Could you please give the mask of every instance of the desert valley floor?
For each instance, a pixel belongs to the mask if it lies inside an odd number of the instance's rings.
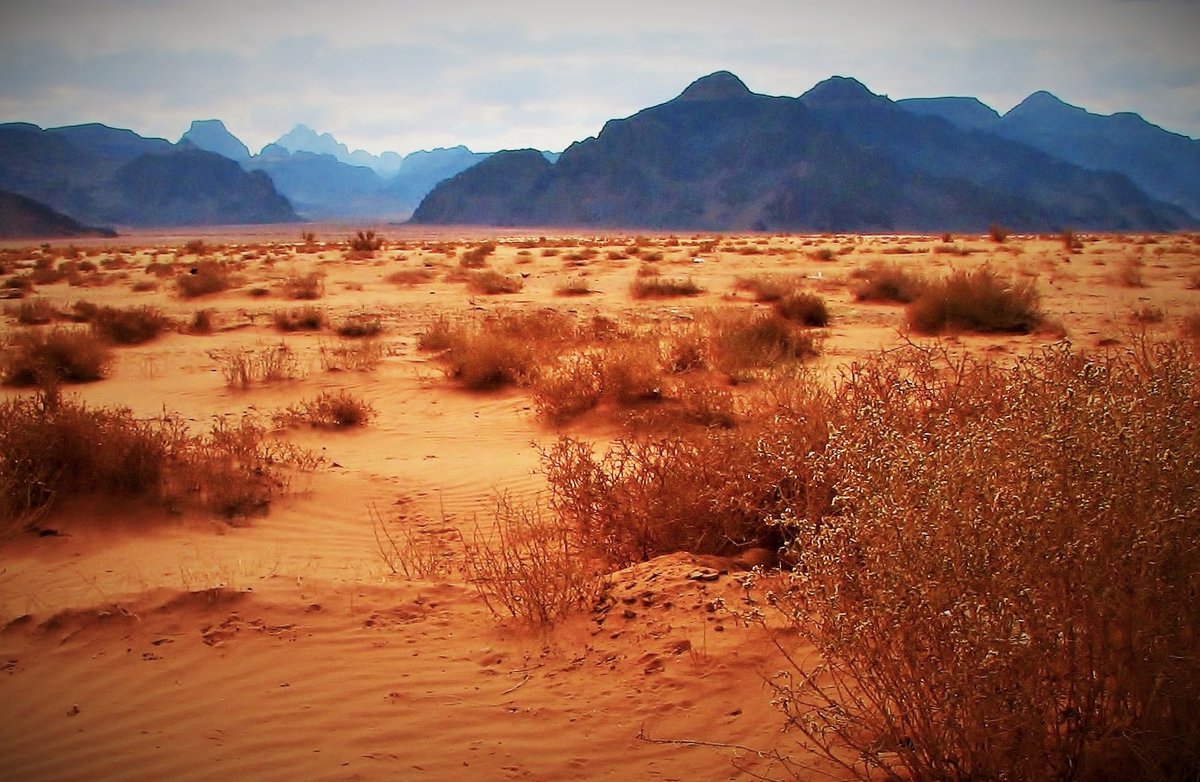
[[[612,572],[602,600],[544,627],[492,611],[463,571],[464,542],[491,535],[497,498],[532,507],[546,499],[539,452],[565,432],[603,447],[627,431],[640,408],[605,403],[568,420],[545,420],[523,385],[474,392],[447,375],[442,358],[418,344],[435,325],[502,312],[556,310],[578,323],[604,322],[666,333],[712,311],[763,309],[746,280],[784,277],[824,300],[830,317],[808,366],[826,377],[881,350],[934,339],[907,332],[903,305],[855,300],[855,284],[873,264],[895,264],[931,277],[987,265],[1002,277],[1035,285],[1049,324],[1026,335],[942,335],[937,344],[1006,362],[1064,338],[1082,350],[1119,349],[1141,331],[1175,335],[1195,326],[1200,306],[1200,236],[1087,235],[1071,237],[710,235],[379,228],[382,248],[352,254],[346,246],[358,225],[208,231],[8,245],[5,279],[74,260],[72,275],[33,283],[24,298],[5,301],[0,337],[54,326],[19,324],[19,306],[37,299],[66,314],[81,300],[100,306],[158,308],[177,325],[149,342],[114,348],[106,378],[63,387],[63,395],[96,407],[127,406],[139,419],[173,415],[200,429],[221,415],[271,415],[323,392],[346,391],[375,408],[367,425],[337,429],[272,423],[269,435],[319,454],[319,466],[297,473],[264,513],[229,519],[199,509],[120,499],[62,498],[27,531],[9,530],[0,551],[0,780],[395,779],[704,780],[839,776],[841,770],[799,750],[765,684],[782,663],[772,640],[728,611],[762,599],[763,580],[747,579],[744,558],[671,553]],[[280,380],[227,383],[231,356],[262,356],[282,345],[291,364]],[[173,279],[215,261],[231,270],[228,290],[185,298]],[[630,285],[656,276],[695,282],[691,295],[634,297]],[[313,307],[326,326],[283,331],[277,313]],[[513,291],[494,294],[478,271],[490,270]],[[368,337],[337,334],[349,323],[367,324]],[[5,386],[2,398],[33,395],[31,389]],[[210,329],[189,328],[204,309]]]

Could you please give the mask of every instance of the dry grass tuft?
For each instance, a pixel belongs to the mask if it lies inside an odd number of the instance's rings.
[[[230,289],[234,284],[232,274],[227,265],[221,262],[210,260],[204,260],[193,266],[186,272],[175,277],[176,288],[180,296],[187,298],[194,298],[217,293]]]
[[[926,287],[927,282],[924,276],[910,271],[897,262],[887,264],[875,262],[863,269],[856,270],[851,276],[859,280],[853,287],[853,294],[855,301],[909,303],[915,300]]]
[[[368,425],[377,413],[372,405],[346,390],[322,391],[317,397],[290,406],[272,415],[272,422],[279,427],[284,427],[305,424],[317,428],[340,429]]]
[[[684,296],[693,296],[701,294],[705,291],[692,278],[671,278],[656,274],[650,275],[643,275],[639,274],[631,283],[629,289],[630,294],[634,299],[657,298],[668,298]]]
[[[310,305],[306,305],[276,311],[273,315],[273,322],[276,328],[284,332],[307,331],[320,331],[326,324],[326,315],[320,308]]]

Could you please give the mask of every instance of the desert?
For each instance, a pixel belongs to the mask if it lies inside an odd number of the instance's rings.
[[[1188,778],[1200,756],[1196,738],[1196,506],[1200,236],[1192,234],[785,234],[291,224],[131,232],[118,237],[6,243],[3,250],[3,537],[0,544],[0,774],[4,779],[658,779],[991,778],[1011,772],[1018,778]],[[141,439],[115,457],[91,430]],[[74,374],[81,354],[96,372]]]

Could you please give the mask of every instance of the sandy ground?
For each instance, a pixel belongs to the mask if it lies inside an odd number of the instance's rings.
[[[174,411],[201,425],[215,415],[277,409],[326,389],[345,388],[373,403],[379,415],[369,427],[344,433],[292,428],[283,435],[326,456],[326,467],[299,479],[265,516],[234,524],[195,512],[179,515],[141,505],[64,501],[40,522],[56,536],[15,535],[0,546],[0,780],[179,779],[615,779],[712,780],[787,777],[769,750],[790,754],[814,780],[828,768],[796,751],[764,682],[782,663],[765,634],[711,608],[714,597],[736,606],[748,598],[736,565],[679,553],[613,574],[610,603],[546,629],[495,618],[456,569],[453,531],[485,518],[498,493],[533,502],[544,489],[535,444],[551,443],[558,433],[536,419],[524,391],[475,394],[455,388],[415,340],[432,316],[508,307],[544,307],[646,321],[677,319],[703,307],[756,306],[733,286],[737,277],[763,273],[799,274],[827,300],[833,318],[819,363],[831,369],[901,341],[902,307],[854,302],[847,285],[853,271],[875,260],[896,261],[931,274],[988,263],[1002,272],[1036,281],[1046,310],[1074,344],[1088,349],[1127,340],[1139,310],[1152,329],[1178,332],[1183,318],[1200,310],[1200,237],[1087,236],[1082,249],[1069,254],[1057,238],[1013,237],[1001,246],[983,237],[942,237],[647,236],[667,275],[694,277],[708,292],[690,299],[635,301],[626,292],[639,261],[606,257],[629,244],[633,236],[380,228],[391,243],[372,259],[346,260],[340,245],[349,228],[315,225],[319,248],[295,248],[300,227],[134,235],[79,245],[97,263],[120,251],[131,266],[105,273],[109,285],[39,285],[36,294],[65,309],[79,299],[117,306],[151,304],[184,321],[200,308],[215,309],[218,331],[203,337],[174,332],[146,345],[120,348],[108,379],[68,390],[93,405],[125,405],[143,417]],[[390,355],[372,372],[322,372],[318,351],[337,339],[329,334],[279,334],[270,313],[301,304],[279,293],[281,280],[312,271],[325,273],[325,296],[313,303],[337,318],[356,311],[382,315]],[[133,292],[151,259],[182,258],[182,243],[201,236],[224,258],[245,260],[239,287],[201,299],[181,300],[169,285]],[[303,377],[240,391],[225,387],[212,351],[282,342],[300,355]],[[489,236],[500,243],[488,265],[524,277],[521,293],[481,297],[440,276],[457,265],[456,253]],[[392,528],[428,542],[445,557],[446,572],[426,579],[393,574],[377,543],[371,508]],[[950,338],[969,349],[1014,357],[1060,337],[1053,331],[1027,336]],[[433,281],[404,287],[384,279],[396,270],[426,265],[439,274]],[[616,425],[597,417],[567,427],[602,442],[616,433]],[[586,297],[559,297],[554,288],[582,273],[596,293]],[[688,578],[698,566],[726,570],[715,582]],[[564,259],[586,245],[598,250],[593,259]],[[0,330],[23,328],[6,315]]]

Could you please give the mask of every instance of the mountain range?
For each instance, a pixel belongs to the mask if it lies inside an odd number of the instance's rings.
[[[528,149],[479,154],[461,146],[405,154],[354,152],[331,135],[298,125],[255,155],[217,119],[195,121],[176,143],[98,124],[43,129],[28,123],[0,124],[0,190],[37,202],[43,222],[29,216],[30,203],[8,199],[0,218],[0,232],[36,224],[68,232],[78,229],[49,215],[87,225],[149,226],[284,222],[302,220],[412,220],[416,223],[587,226],[708,230],[883,231],[980,231],[995,223],[1023,231],[1076,229],[1114,231],[1186,229],[1200,224],[1200,142],[1155,126],[1135,114],[1097,115],[1038,91],[1003,115],[970,96],[890,100],[849,77],[830,77],[797,97],[756,95],[735,75],[723,71],[698,79],[673,100],[606,123],[599,133],[555,154]]]
[[[435,187],[413,214],[415,223],[635,227],[656,229],[834,231],[984,231],[993,223],[1028,232],[1064,229],[1167,231],[1197,226],[1200,209],[1188,196],[1200,173],[1194,161],[1200,142],[1168,133],[1137,118],[1137,133],[1122,132],[1131,115],[1100,117],[1036,95],[1002,117],[971,98],[897,102],[876,94],[854,79],[834,76],[795,98],[754,94],[732,73],[718,72],[693,82],[676,99],[605,124],[598,135],[572,145],[553,164],[528,151],[503,151]],[[1081,123],[1095,136],[1095,151],[1062,149]]]

